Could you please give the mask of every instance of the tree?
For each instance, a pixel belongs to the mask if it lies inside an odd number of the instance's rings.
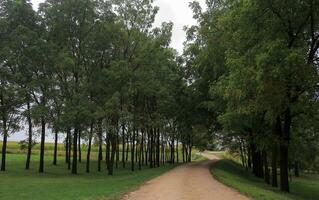
[[[121,148],[123,168],[128,158],[128,154],[131,150],[131,169],[135,170],[137,162],[140,170],[142,166],[159,167],[167,161],[171,163],[179,162],[179,145],[181,141],[187,154],[187,161],[191,161],[191,152],[194,142],[202,142],[205,137],[201,136],[197,137],[195,133],[205,127],[195,118],[200,116],[192,117],[192,112],[200,110],[191,106],[195,101],[191,101],[198,93],[186,94],[194,89],[187,86],[183,65],[175,50],[169,47],[173,27],[173,23],[164,23],[158,28],[151,28],[158,9],[152,5],[153,1],[128,1],[118,0],[112,1],[74,0],[58,1],[48,0],[41,4],[38,12],[34,12],[29,1],[10,0],[1,2],[0,37],[6,39],[0,41],[4,48],[0,51],[1,65],[1,113],[5,142],[10,130],[14,130],[21,116],[27,119],[28,129],[28,146],[26,168],[29,169],[33,139],[33,127],[40,127],[41,133],[39,173],[44,172],[44,158],[45,142],[47,130],[51,129],[55,137],[53,157],[53,165],[57,164],[58,137],[65,133],[65,159],[71,172],[76,175],[82,152],[81,144],[85,145],[87,139],[88,145],[86,170],[89,174],[92,146],[92,142],[97,141],[99,150],[98,155],[98,171],[102,170],[103,145],[106,146],[105,158],[109,176],[113,175],[114,167],[118,167]],[[174,112],[174,108],[188,113],[186,118]],[[170,159],[166,154],[170,148]],[[12,98],[13,94],[22,94]],[[190,130],[184,136],[184,130]],[[185,95],[181,99],[178,94]],[[188,106],[183,106],[185,101]],[[8,122],[8,116],[12,117]],[[5,144],[3,153],[5,155]]]
[[[29,1],[3,1],[1,4],[1,23],[3,30],[2,34],[5,34],[2,41],[4,47],[1,52],[1,115],[3,131],[2,162],[1,170],[5,171],[6,148],[7,138],[10,130],[15,131],[19,122],[19,115],[18,108],[24,103],[21,99],[28,100],[27,106],[28,108],[27,115],[29,127],[29,140],[28,157],[26,167],[28,170],[31,151],[32,131],[32,127],[30,109],[30,96],[29,83],[31,75],[30,74],[30,66],[31,62],[28,57],[33,50],[32,48],[33,42],[32,38],[36,34],[31,30],[36,27],[35,23],[36,19],[34,12]],[[25,76],[21,76],[23,71]],[[21,92],[26,95],[21,96]],[[29,16],[26,19],[25,16]]]
[[[202,12],[197,2],[191,4],[194,11],[194,16],[198,21],[200,26],[188,28],[188,38],[190,42],[186,47],[187,65],[192,66],[191,77],[195,77],[193,85],[200,84],[207,74],[210,75],[200,88],[211,88],[202,92],[214,99],[206,109],[213,108],[221,102],[227,107],[214,112],[227,132],[233,132],[240,144],[241,139],[245,137],[246,143],[252,144],[249,151],[252,156],[254,174],[260,177],[265,173],[268,178],[268,168],[266,152],[272,149],[273,186],[277,185],[276,176],[277,145],[279,150],[280,164],[280,187],[282,191],[289,192],[288,175],[289,147],[292,137],[291,128],[296,122],[293,118],[304,112],[306,108],[313,104],[317,89],[317,65],[316,61],[318,46],[317,27],[318,19],[312,8],[317,8],[318,3],[311,1],[292,2],[288,1],[272,1],[266,0],[257,2],[249,1],[230,1],[208,2],[208,11]],[[259,163],[262,163],[267,170],[263,171]],[[218,98],[222,96],[222,102]],[[213,73],[209,74],[210,69]]]

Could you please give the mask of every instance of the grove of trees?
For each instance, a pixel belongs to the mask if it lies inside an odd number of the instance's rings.
[[[191,101],[191,96],[187,95],[187,87],[180,59],[175,50],[169,47],[173,24],[164,22],[160,28],[153,28],[153,24],[158,8],[153,6],[153,0],[116,0],[112,1],[96,0],[48,0],[40,4],[38,12],[34,11],[29,0],[2,0],[0,7],[0,99],[1,133],[3,137],[1,170],[6,171],[6,152],[8,136],[26,125],[28,132],[26,163],[24,168],[29,169],[34,143],[34,128],[40,129],[40,150],[39,173],[44,172],[46,135],[51,131],[55,136],[53,164],[57,165],[57,143],[65,143],[65,160],[71,173],[76,174],[78,169],[78,163],[82,161],[82,154],[86,153],[86,172],[92,170],[90,165],[92,145],[98,144],[98,171],[105,166],[101,160],[105,160],[108,174],[112,176],[114,167],[125,167],[128,160],[132,170],[141,169],[143,165],[158,167],[166,162],[190,162],[194,138],[189,108],[183,105]],[[81,144],[87,145],[87,152],[81,151]],[[64,141],[58,141],[62,137]]]
[[[45,139],[49,129],[55,137],[53,164],[57,165],[57,144],[63,141],[65,145],[65,160],[71,173],[76,174],[82,154],[86,153],[86,172],[92,170],[90,166],[92,145],[98,144],[98,172],[104,165],[111,176],[115,167],[127,167],[128,161],[132,170],[147,165],[153,168],[168,162],[191,161],[192,147],[203,148],[218,142],[219,146],[239,154],[244,167],[252,170],[253,174],[285,192],[289,192],[289,171],[292,167],[297,177],[301,169],[314,170],[319,168],[319,109],[318,105],[319,33],[319,0],[206,0],[207,7],[204,11],[196,1],[190,3],[197,25],[185,28],[187,35],[182,56],[169,46],[171,40],[173,23],[163,23],[160,28],[154,28],[153,24],[158,8],[153,6],[153,0],[46,0],[35,12],[29,0],[1,0],[0,5],[0,113],[1,133],[3,137],[1,170],[6,171],[6,148],[8,136],[21,128],[22,123],[28,129],[26,164],[25,168],[29,169],[34,141],[34,129],[39,127],[41,131],[39,172],[44,172]],[[81,151],[81,144],[87,145],[87,152]]]
[[[280,182],[280,189],[289,193],[289,169],[294,168],[295,175],[299,175],[300,168],[318,170],[319,141],[318,124],[318,81],[319,57],[318,53],[319,43],[319,0],[303,0],[299,1],[291,0],[208,0],[207,5],[207,10],[203,11],[198,2],[191,3],[198,26],[187,27],[187,40],[184,55],[189,77],[193,82],[192,86],[197,93],[198,105],[203,109],[202,118],[209,120],[208,127],[218,140],[230,151],[238,152],[245,167],[252,168],[252,172],[258,177],[264,177],[265,181],[276,188]],[[280,181],[277,180],[277,168],[279,168]]]

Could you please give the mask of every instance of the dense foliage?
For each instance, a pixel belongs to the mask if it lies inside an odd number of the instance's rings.
[[[193,121],[187,117],[192,114],[185,105],[190,103],[192,97],[187,94],[187,84],[181,62],[175,50],[169,47],[173,24],[164,22],[160,28],[153,28],[153,24],[158,8],[153,6],[153,0],[134,0],[130,1],[120,0],[109,1],[97,0],[48,0],[41,4],[37,13],[33,9],[29,0],[2,0],[0,7],[0,39],[1,114],[1,133],[3,137],[1,170],[5,171],[7,140],[8,136],[25,124],[28,128],[28,139],[23,143],[27,150],[26,169],[29,169],[32,149],[34,145],[35,128],[40,130],[40,159],[39,172],[45,172],[44,157],[46,135],[52,132],[55,136],[53,164],[57,165],[57,150],[58,138],[64,137],[66,163],[73,174],[77,173],[77,163],[82,161],[81,143],[87,145],[86,160],[86,171],[90,172],[91,146],[97,144],[99,148],[98,171],[104,166],[101,161],[105,159],[108,172],[112,176],[114,167],[125,166],[129,160],[132,171],[147,164],[152,168],[167,162],[191,161],[194,132],[188,129]]]
[[[108,172],[112,176],[114,167],[125,167],[128,161],[132,170],[148,165],[152,168],[167,162],[191,161],[191,152],[194,145],[199,149],[222,147],[239,154],[244,167],[251,168],[256,177],[263,177],[267,183],[277,188],[277,168],[280,169],[280,190],[289,192],[289,169],[293,166],[296,177],[300,169],[311,170],[318,169],[319,140],[318,123],[319,0],[206,0],[207,8],[204,12],[197,1],[191,3],[198,25],[185,28],[187,35],[183,55],[179,57],[175,50],[169,47],[173,24],[164,22],[160,28],[152,28],[158,8],[153,6],[153,0],[46,0],[35,13],[29,0],[1,0],[0,5],[0,121],[3,138],[1,171],[5,171],[7,138],[24,124],[28,127],[28,139],[23,143],[27,150],[26,169],[29,169],[31,153],[34,142],[35,128],[39,128],[41,135],[40,162],[39,171],[44,172],[44,154],[46,134],[51,131],[55,136],[55,145],[53,164],[57,165],[57,145],[59,136],[65,138],[65,161],[72,173],[77,174],[78,162],[82,162],[81,144],[87,145],[86,160],[86,171],[90,172],[91,146],[98,145],[98,172],[104,166],[101,160],[105,159]]]
[[[191,4],[194,11],[194,16],[198,21],[198,25],[187,28],[188,38],[184,53],[190,77],[193,81],[192,87],[198,92],[197,97],[202,106],[206,109],[206,114],[211,118],[210,125],[217,138],[222,142],[224,147],[240,154],[244,166],[251,168],[254,174],[259,177],[264,177],[267,183],[277,186],[277,164],[280,168],[280,188],[284,191],[289,191],[288,175],[290,166],[294,166],[297,177],[300,169],[318,169],[319,136],[318,131],[318,75],[319,21],[319,1],[315,0],[294,1],[286,0],[230,0],[214,1],[207,1],[207,10],[203,12],[197,1]],[[269,179],[272,173],[272,181]]]

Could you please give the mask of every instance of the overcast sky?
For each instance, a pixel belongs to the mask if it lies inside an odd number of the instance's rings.
[[[155,5],[159,7],[160,9],[155,21],[155,26],[160,26],[162,22],[170,22],[170,21],[174,23],[174,27],[173,31],[172,42],[171,46],[176,49],[181,53],[183,48],[183,43],[185,39],[185,31],[184,33],[183,28],[186,24],[187,26],[192,25],[193,25],[197,22],[192,18],[192,12],[190,8],[188,7],[189,3],[190,2],[194,0],[155,0]],[[43,2],[45,0],[31,0],[35,9],[37,9],[39,3]],[[198,0],[201,4],[203,7],[205,1],[206,0]]]

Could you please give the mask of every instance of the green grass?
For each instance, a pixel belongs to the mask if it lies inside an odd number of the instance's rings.
[[[248,171],[242,168],[241,165],[232,160],[224,159],[217,162],[214,166],[212,172],[214,176],[220,181],[225,184],[236,189],[240,192],[257,200],[319,200],[319,175],[303,175],[299,178],[293,177],[290,185],[291,193],[289,194],[281,192],[276,188],[274,188],[269,185],[265,184],[263,179],[256,178]]]
[[[103,162],[103,172],[97,172],[97,162],[92,161],[90,174],[85,173],[85,159],[79,166],[79,175],[73,175],[67,170],[67,166],[64,162],[64,157],[59,157],[58,166],[52,166],[52,156],[45,156],[45,174],[40,174],[37,172],[38,168],[38,156],[32,156],[31,168],[28,172],[24,169],[25,161],[25,155],[9,154],[7,156],[7,172],[0,172],[0,199],[11,200],[27,199],[38,200],[76,200],[87,200],[116,198],[129,191],[137,187],[146,181],[159,175],[175,166],[167,164],[161,168],[151,169],[146,168],[141,171],[137,170],[134,172],[130,172],[130,166],[128,165],[126,169],[120,167],[114,171],[114,176],[108,176]]]
[[[45,144],[45,174],[38,174],[39,156],[39,147],[38,143],[32,150],[31,163],[31,169],[27,171],[24,169],[26,157],[25,149],[21,151],[17,142],[8,142],[7,151],[7,157],[6,172],[0,172],[0,199],[11,200],[27,199],[38,200],[78,200],[113,199],[119,198],[122,194],[134,189],[145,182],[175,167],[176,165],[165,164],[165,166],[158,168],[150,169],[146,166],[139,172],[137,164],[135,172],[131,172],[130,163],[127,163],[126,169],[122,169],[122,164],[120,161],[118,170],[114,166],[114,176],[108,176],[105,167],[104,160],[102,164],[102,172],[97,172],[97,156],[98,146],[93,146],[91,158],[91,171],[88,175],[85,171],[86,163],[86,145],[82,145],[82,163],[79,164],[79,175],[72,175],[67,169],[65,162],[65,150],[63,144],[58,144],[58,166],[52,166],[54,144],[48,143]],[[195,149],[192,153],[192,159],[194,162],[206,159],[202,156],[198,155]],[[181,151],[179,160],[181,163],[182,156]],[[2,146],[0,141],[0,147]],[[129,156],[130,159],[130,151]]]
[[[192,161],[194,162],[198,162],[207,160],[209,159],[205,157],[201,154],[196,151],[192,152]]]

